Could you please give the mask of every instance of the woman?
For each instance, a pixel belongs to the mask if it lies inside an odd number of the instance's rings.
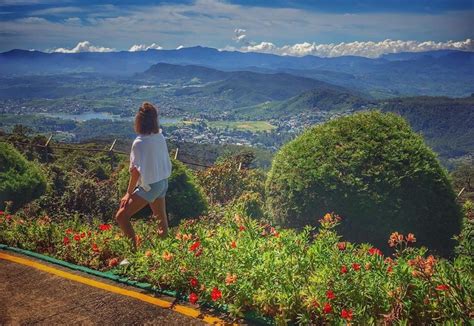
[[[168,230],[168,224],[165,203],[165,197],[168,186],[168,179],[171,174],[171,163],[165,139],[159,128],[158,116],[157,111],[151,103],[144,102],[135,117],[135,131],[138,135],[132,145],[130,157],[130,178],[127,192],[121,200],[119,209],[116,214],[116,219],[120,227],[126,236],[130,238],[135,249],[137,245],[135,233],[130,221],[132,216],[148,204],[153,212],[153,216],[157,218],[159,222],[159,232],[164,238],[167,234]]]

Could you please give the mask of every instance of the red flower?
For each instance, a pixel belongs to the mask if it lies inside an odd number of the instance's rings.
[[[74,240],[76,241],[80,241],[81,238],[79,234],[75,234],[74,236]]]
[[[86,235],[85,232],[82,232],[80,235],[81,238],[85,238]]]
[[[67,234],[69,235],[73,233],[73,230],[70,228],[69,227],[66,231],[66,235]]]
[[[377,248],[371,247],[373,248],[368,249],[370,250],[368,251],[369,255],[373,256],[374,255],[383,256],[382,252]]]
[[[341,274],[346,274],[348,271],[347,267],[344,265],[341,267],[341,271],[340,269]]]
[[[242,225],[239,227],[239,231],[244,231],[246,229],[245,226]]]
[[[346,321],[351,321],[353,317],[353,313],[352,310],[347,310],[343,309],[341,312],[341,316],[342,318],[348,320]]]
[[[393,270],[392,266],[388,266],[387,268],[387,272],[390,273],[394,272],[393,271]]]
[[[323,312],[326,314],[328,314],[332,312],[332,306],[328,303],[326,303],[323,308]]]
[[[196,304],[198,300],[199,299],[197,294],[195,293],[190,293],[189,298],[189,302],[192,304]]]
[[[330,300],[332,300],[336,298],[336,297],[333,291],[332,290],[328,290],[326,293],[326,297]]]
[[[6,213],[4,211],[0,210],[0,215],[4,215]]]
[[[6,215],[5,218],[8,222],[9,221],[12,219],[12,215],[8,214],[10,215]]]
[[[195,252],[195,257],[199,257],[202,253],[203,251],[201,247],[199,250]]]
[[[109,267],[113,267],[117,266],[119,262],[117,258],[112,258],[111,260],[110,258],[108,265]]]
[[[99,248],[96,243],[93,243],[92,246],[92,250],[95,252],[99,252],[100,251]]]
[[[189,248],[190,251],[194,251],[200,246],[200,242],[198,241],[197,241],[193,243]]]
[[[352,266],[355,271],[359,271],[361,267],[361,265],[357,263],[353,263]]]
[[[413,233],[409,233],[406,237],[407,244],[408,243],[412,243],[416,242],[416,239]]]
[[[66,235],[63,239],[63,241],[64,245],[68,245],[70,242],[70,240]]]
[[[337,246],[340,251],[344,251],[346,248],[346,242],[339,242],[338,241]]]
[[[236,248],[237,246],[235,241],[232,241],[231,244],[231,248]]]
[[[100,224],[99,227],[100,230],[103,231],[111,230],[112,226],[109,224]]]
[[[199,284],[198,280],[195,278],[191,278],[190,281],[190,285],[193,287],[197,287]]]
[[[437,286],[436,285],[436,290],[441,291],[445,291],[449,290],[449,286],[445,284],[441,284]]]
[[[214,287],[211,292],[211,297],[213,301],[216,301],[220,299],[221,297],[222,299],[222,294],[220,290],[216,287]]]

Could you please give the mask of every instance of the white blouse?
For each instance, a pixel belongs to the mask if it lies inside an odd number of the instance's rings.
[[[135,166],[140,173],[140,177],[138,183],[145,191],[149,191],[151,189],[149,185],[167,178],[171,175],[171,163],[165,138],[161,132],[156,134],[144,135],[138,135],[132,145],[130,156],[130,170]]]

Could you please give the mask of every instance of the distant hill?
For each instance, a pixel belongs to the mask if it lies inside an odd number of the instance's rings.
[[[160,63],[153,65],[143,73],[136,74],[134,78],[145,79],[157,82],[176,82],[178,81],[189,82],[195,79],[201,82],[210,82],[224,79],[230,76],[232,73],[195,65],[179,65],[163,63]]]
[[[474,96],[463,98],[431,97],[420,97],[398,98],[386,101],[382,101],[378,104],[382,111],[395,113],[400,115],[407,119],[414,130],[422,133],[429,145],[437,152],[438,152],[443,160],[470,155],[474,155]]]
[[[268,106],[259,112],[265,116],[276,118],[289,117],[301,113],[306,113],[310,114],[316,111],[333,111],[356,110],[364,109],[369,105],[375,102],[349,91],[343,89],[317,88],[304,92],[281,103],[277,103]]]
[[[281,73],[273,74],[265,74],[243,71],[229,73],[228,79],[213,83],[200,87],[188,87],[177,90],[174,95],[180,96],[217,97],[224,98],[233,102],[233,108],[253,105],[269,101],[279,101],[287,99],[304,91],[315,88],[333,90],[341,89],[340,87],[316,80],[308,78],[295,76],[288,74]]]
[[[302,57],[283,56],[261,53],[246,53],[235,51],[221,51],[212,48],[192,47],[175,50],[152,50],[137,52],[79,53],[68,54],[62,53],[45,53],[37,51],[14,50],[0,54],[0,71],[4,75],[58,74],[91,72],[106,75],[120,75],[128,78],[137,73],[141,73],[157,63],[202,66],[224,71],[251,70],[269,73],[286,72],[320,80],[348,88],[353,88],[379,98],[422,95],[438,95],[459,97],[467,96],[473,92],[474,78],[474,53],[459,51],[434,51],[415,53],[403,53],[387,55],[375,59],[353,56],[346,56],[331,58],[323,58],[309,55]]]

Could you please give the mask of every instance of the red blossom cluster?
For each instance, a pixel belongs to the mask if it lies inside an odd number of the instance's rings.
[[[338,215],[334,213],[326,213],[319,221],[323,227],[329,228],[332,227],[336,226],[341,220],[341,217]]]
[[[197,279],[193,277],[193,278],[190,279],[190,283],[189,281],[191,287],[198,287],[199,285],[199,283]]]
[[[383,255],[380,249],[372,247],[372,248],[369,249],[368,254],[372,256],[383,256]]]
[[[211,292],[211,299],[214,301],[216,301],[222,298],[222,294],[220,290],[219,291],[218,287],[214,287]]]
[[[341,251],[347,250],[346,249],[346,242],[338,242],[337,244],[337,248]]]
[[[445,284],[441,284],[435,287],[437,288],[434,288],[438,291],[447,291],[449,290],[449,286]]]
[[[10,222],[13,216],[9,214],[7,214],[3,211],[0,210],[0,216],[4,216],[5,217],[5,221],[9,222],[9,220]]]
[[[419,256],[415,258],[408,261],[408,264],[412,267],[413,267],[412,275],[415,277],[431,277],[434,273],[435,266],[436,264],[436,259],[431,255],[426,258]]]
[[[190,294],[188,298],[190,303],[195,304],[196,304],[199,298],[197,294],[193,292],[191,293]]]
[[[351,321],[353,318],[353,314],[352,310],[348,309],[349,310],[343,309],[341,312],[341,318],[346,319],[344,320]]]
[[[112,225],[108,224],[100,224],[99,227],[100,230],[103,231],[108,231],[112,229]]]
[[[393,232],[390,236],[388,243],[390,247],[394,247],[398,245],[405,244],[407,245],[416,242],[416,239],[414,235],[415,234],[409,233],[405,238],[404,235],[397,232]]]

